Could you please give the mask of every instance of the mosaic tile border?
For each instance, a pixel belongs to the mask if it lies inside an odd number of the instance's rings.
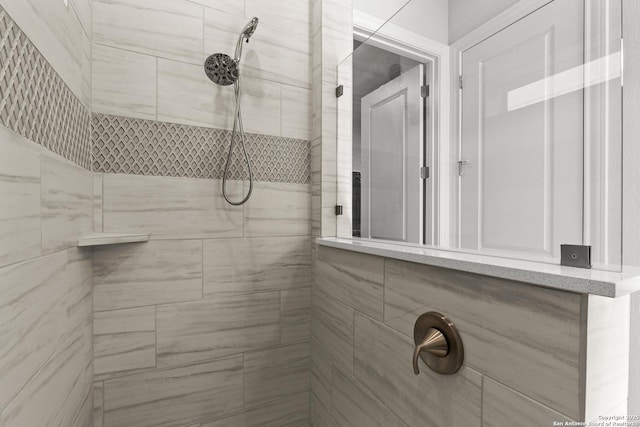
[[[0,124],[41,145],[55,153],[85,168],[91,169],[90,112],[67,86],[62,79],[2,7],[0,7]]]
[[[92,116],[93,168],[94,172],[215,179],[222,178],[227,151],[232,131],[95,113]],[[247,149],[256,181],[296,183],[310,183],[310,141],[256,134],[246,134]],[[232,158],[229,178],[239,180],[249,178],[243,161],[240,147],[236,145]]]

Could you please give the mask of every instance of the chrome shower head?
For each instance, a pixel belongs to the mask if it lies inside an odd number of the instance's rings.
[[[254,34],[258,25],[259,19],[255,16],[243,29],[238,39],[235,52],[234,59],[228,55],[220,53],[213,54],[206,59],[204,67],[206,75],[210,80],[219,85],[226,86],[233,84],[239,79],[239,64],[242,51],[242,43],[244,39],[248,42],[250,37]]]
[[[243,29],[239,37],[237,42],[236,47],[234,58],[238,63],[241,57],[242,51],[242,43],[244,39],[247,43],[250,38],[255,32],[257,28],[259,21],[258,17],[254,17]]]
[[[254,17],[244,28],[242,31],[242,38],[245,38],[248,42],[248,40],[254,33],[257,28],[259,21],[258,17]]]
[[[207,59],[204,66],[207,77],[216,84],[223,86],[227,86],[236,82],[239,76],[238,63],[226,54],[218,53],[209,56]]]

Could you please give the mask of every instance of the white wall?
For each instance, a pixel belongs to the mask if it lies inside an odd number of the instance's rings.
[[[448,30],[449,36],[447,41],[451,44],[463,36],[498,14],[517,3],[520,0],[450,0],[448,4]]]
[[[449,0],[411,0],[407,6],[393,18],[393,23],[405,29],[425,37],[444,44],[448,44],[448,20],[447,16],[449,7]],[[354,10],[367,14],[386,21],[394,15],[408,1],[404,0],[391,0],[383,2],[379,1],[361,0],[354,0],[353,5]]]

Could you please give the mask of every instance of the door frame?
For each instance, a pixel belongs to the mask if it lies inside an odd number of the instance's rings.
[[[421,87],[427,78],[426,65],[421,62],[410,69],[406,70],[395,78],[362,97],[362,106],[361,117],[362,123],[361,146],[361,210],[362,214],[361,221],[362,230],[368,231],[365,235],[369,236],[373,235],[374,218],[372,206],[374,190],[378,190],[371,183],[380,172],[385,173],[387,169],[380,171],[373,169],[372,159],[374,136],[371,132],[371,112],[376,108],[398,99],[404,99],[402,115],[405,119],[400,123],[404,137],[402,144],[402,236],[397,239],[389,237],[379,239],[392,240],[405,243],[423,244],[426,239],[425,226],[427,222],[425,194],[428,180],[420,178],[420,167],[424,165],[427,136],[425,132],[427,126],[422,119],[425,117],[427,100],[421,96]],[[410,118],[414,113],[415,101],[419,110],[420,123],[412,125]],[[419,146],[411,145],[417,132],[420,142]],[[417,86],[411,84],[418,82]]]
[[[441,169],[447,167],[449,156],[450,109],[448,93],[450,92],[450,63],[449,46],[431,40],[375,17],[354,10],[354,21],[353,36],[355,40],[364,41],[372,45],[427,64],[426,70],[427,80],[430,90],[427,105],[427,122],[425,154],[430,172],[430,178],[426,180],[425,211],[425,244],[437,246],[448,243],[448,234],[440,231],[449,229],[448,216],[442,214],[442,206],[448,211],[450,190],[447,175]],[[351,234],[347,235],[340,234],[342,230],[351,230],[351,227],[338,228],[338,237],[352,238]],[[338,204],[345,204],[346,198],[338,192]],[[348,174],[338,171],[338,177],[351,178],[351,169]],[[349,147],[341,147],[340,152],[347,150],[351,151]],[[338,188],[348,188],[338,183]]]

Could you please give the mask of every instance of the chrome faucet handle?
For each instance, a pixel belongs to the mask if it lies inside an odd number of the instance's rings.
[[[449,346],[443,333],[439,330],[435,328],[429,328],[422,342],[416,345],[413,354],[413,369],[415,374],[419,375],[420,371],[419,370],[418,360],[421,352],[425,351],[437,357],[445,357],[449,351]]]

